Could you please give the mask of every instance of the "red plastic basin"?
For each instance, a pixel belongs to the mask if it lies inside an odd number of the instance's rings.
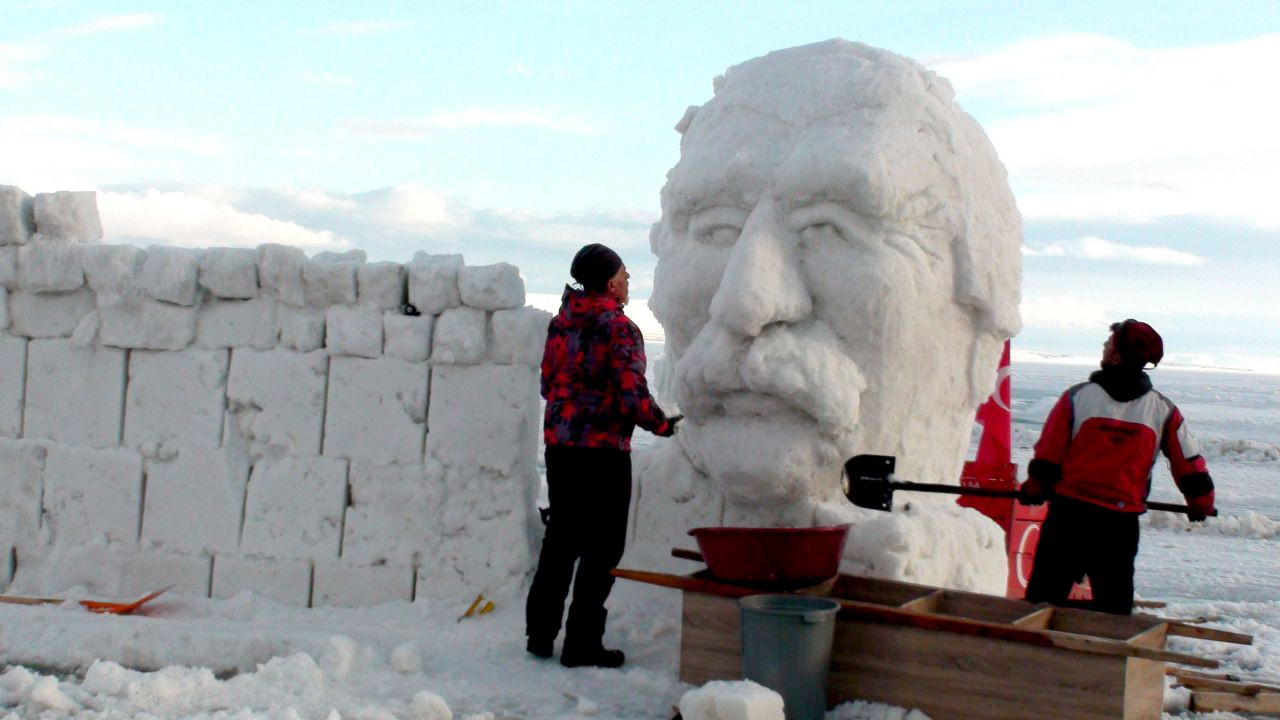
[[[725,527],[704,527],[688,531],[696,539],[710,574],[718,579],[754,582],[777,582],[798,583],[806,581],[819,582],[837,574],[849,525],[804,528],[789,527],[773,528]]]

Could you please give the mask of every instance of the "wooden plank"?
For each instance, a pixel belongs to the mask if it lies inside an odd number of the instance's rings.
[[[1244,645],[1253,645],[1253,636],[1248,634],[1233,632],[1218,628],[1206,627],[1178,622],[1170,622],[1168,626],[1168,634],[1176,636],[1200,639]]]
[[[1128,657],[1165,662],[1173,662],[1202,667],[1215,668],[1219,666],[1218,661],[1197,656],[1154,648],[1131,645],[1123,642],[1110,639],[1050,631],[1044,631],[1051,639],[1055,647],[1074,650],[1079,652]]]
[[[1272,692],[1265,692],[1250,696],[1229,692],[1221,692],[1193,690],[1191,693],[1190,710],[1199,712],[1216,711],[1276,715],[1280,715],[1280,693]]]
[[[1050,623],[1055,609],[1051,606],[1042,608],[1016,619],[1012,622],[1015,626],[1039,629],[1046,629]]]
[[[1123,641],[1145,632],[1153,627],[1165,625],[1165,621],[1157,618],[1118,615],[1070,607],[1059,607],[1049,629],[1077,634],[1110,638]]]
[[[684,592],[682,600],[682,628],[679,678],[683,682],[698,685],[717,679],[740,679],[742,675],[741,614],[736,600],[697,592]]]
[[[1163,662],[1135,658],[1131,658],[1126,661],[1124,673],[1124,692],[1123,696],[1124,710],[1123,717],[1127,719],[1139,718],[1157,720],[1163,717],[1164,691],[1164,670],[1165,666]]]
[[[915,612],[928,613],[933,613],[937,612],[937,608],[944,593],[941,589],[925,595],[897,605],[899,609]]]
[[[998,720],[1017,720],[1046,716],[1076,720],[1123,716],[1125,657],[1074,653],[1049,646],[1005,642],[987,637],[936,632],[924,629],[838,619],[828,691],[828,704],[860,699],[919,709],[936,720],[956,720],[978,716]]]
[[[1012,623],[1019,618],[1024,617],[1035,610],[1037,606],[1021,601],[973,593],[947,590],[936,611],[941,614],[999,623]]]
[[[1258,682],[1229,674],[1212,674],[1193,671],[1180,668],[1170,668],[1168,672],[1179,684],[1189,688],[1233,692],[1246,695],[1254,695],[1264,692],[1280,692],[1280,686]]]

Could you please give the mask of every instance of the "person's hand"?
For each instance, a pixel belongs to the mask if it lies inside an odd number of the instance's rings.
[[[670,437],[676,434],[677,426],[683,419],[683,415],[674,415],[667,418],[665,426],[655,433],[657,435],[661,437]]]
[[[1031,506],[1043,504],[1050,497],[1050,492],[1048,488],[1034,477],[1030,477],[1018,488],[1018,501],[1024,505]]]
[[[1216,516],[1217,512],[1214,503],[1213,492],[1207,494],[1196,498],[1188,499],[1187,504],[1188,508],[1187,515],[1188,520],[1192,522],[1203,522],[1209,516]]]

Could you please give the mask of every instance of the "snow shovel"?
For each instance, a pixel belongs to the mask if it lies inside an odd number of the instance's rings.
[[[885,511],[891,511],[894,490],[901,490],[986,497],[1019,499],[1018,490],[974,487],[892,480],[888,478],[894,471],[896,459],[892,456],[868,454],[859,454],[845,462],[845,494],[853,504],[863,508]],[[1196,512],[1185,505],[1149,501],[1145,504],[1149,509],[1186,514]]]
[[[131,602],[121,602],[86,600],[78,600],[80,604],[92,613],[107,614],[128,615],[175,586],[170,585]],[[28,597],[0,595],[0,603],[27,605],[53,605],[65,602],[64,598]]]

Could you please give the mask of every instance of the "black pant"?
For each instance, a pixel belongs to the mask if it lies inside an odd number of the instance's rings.
[[[552,445],[546,447],[545,455],[550,511],[538,564],[526,604],[526,633],[531,640],[553,642],[560,630],[565,600],[573,578],[573,600],[566,625],[565,648],[577,653],[601,649],[606,616],[604,605],[615,580],[609,572],[616,567],[624,551],[631,489],[631,461],[629,451]]]
[[[1042,528],[1026,595],[1028,601],[1061,604],[1067,600],[1072,585],[1085,575],[1089,577],[1093,598],[1090,607],[1098,611],[1127,615],[1132,612],[1134,564],[1139,542],[1139,514],[1111,510],[1089,503],[1059,497],[1052,501]]]

